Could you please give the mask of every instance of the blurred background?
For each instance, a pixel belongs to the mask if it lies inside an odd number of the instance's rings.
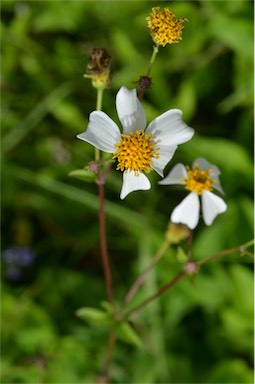
[[[196,130],[196,134],[190,142],[179,147],[173,160],[166,168],[165,175],[178,161],[190,165],[200,155],[219,167],[228,210],[217,218],[210,228],[201,221],[194,233],[192,252],[195,259],[199,260],[223,249],[238,246],[253,239],[253,1],[224,1],[2,1],[1,33],[2,37],[2,201],[2,383],[94,383],[105,353],[107,334],[104,328],[90,326],[75,315],[75,311],[82,306],[98,307],[106,295],[100,256],[97,213],[98,203],[96,186],[67,176],[71,170],[84,167],[95,156],[93,147],[76,139],[76,135],[86,130],[89,114],[96,106],[96,91],[84,77],[89,55],[93,48],[105,48],[112,57],[112,80],[110,88],[104,92],[103,110],[118,123],[115,107],[115,95],[122,85],[132,89],[140,76],[145,74],[152,51],[152,42],[145,19],[153,6],[169,7],[178,17],[187,17],[181,43],[161,48],[152,71],[152,89],[147,91],[142,102],[149,121],[170,108],[182,108],[185,122]],[[143,350],[119,341],[114,352],[111,376],[111,383],[253,383],[253,259],[236,253],[212,262],[202,268],[193,281],[186,279],[180,282],[170,291],[134,316],[134,325],[144,344]],[[116,300],[120,303],[133,281],[149,262],[163,241],[171,211],[187,194],[177,187],[158,187],[159,176],[155,173],[148,174],[154,187],[149,191],[132,193],[123,202],[118,199],[123,176],[113,168],[106,183],[106,210],[107,232]],[[171,247],[146,281],[135,302],[145,299],[181,271],[182,266],[176,259],[176,247]]]

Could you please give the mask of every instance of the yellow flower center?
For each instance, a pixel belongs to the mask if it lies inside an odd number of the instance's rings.
[[[202,194],[204,190],[212,191],[214,189],[213,188],[212,184],[217,182],[217,181],[210,178],[210,174],[211,170],[210,169],[206,171],[204,170],[199,170],[197,167],[191,171],[187,166],[188,178],[183,178],[182,181],[184,181],[186,185],[185,188],[200,195]]]
[[[185,18],[175,19],[175,14],[167,8],[164,8],[163,11],[160,11],[160,7],[154,7],[150,16],[146,18],[153,39],[156,44],[164,46],[168,44],[178,43],[182,38],[182,29],[185,27],[181,24],[188,19]]]
[[[134,171],[136,176],[137,176],[143,171],[147,173],[151,172],[152,170],[151,166],[153,165],[153,158],[159,158],[159,148],[155,148],[154,138],[150,133],[146,133],[142,130],[138,130],[134,133],[126,134],[121,134],[121,139],[119,143],[115,144],[117,151],[113,154],[113,158],[116,158],[118,162],[117,170],[126,171]]]

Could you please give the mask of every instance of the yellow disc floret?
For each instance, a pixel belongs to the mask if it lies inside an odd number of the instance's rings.
[[[154,138],[150,133],[146,133],[142,130],[138,130],[134,133],[126,134],[122,134],[120,142],[114,145],[117,149],[113,156],[118,161],[117,170],[126,171],[134,171],[137,177],[142,171],[148,173],[152,170],[151,166],[153,165],[153,158],[159,158],[159,148],[155,148]]]
[[[182,30],[184,27],[182,23],[188,19],[182,18],[176,20],[176,15],[170,10],[164,7],[163,11],[160,11],[160,7],[154,7],[150,16],[146,18],[151,34],[153,39],[156,44],[164,46],[168,44],[178,43],[182,38]]]
[[[206,190],[208,191],[212,191],[213,189],[213,184],[217,182],[217,181],[210,178],[210,176],[211,170],[199,170],[196,166],[195,168],[191,170],[187,167],[188,178],[183,178],[182,181],[184,181],[186,185],[185,188],[200,195]]]

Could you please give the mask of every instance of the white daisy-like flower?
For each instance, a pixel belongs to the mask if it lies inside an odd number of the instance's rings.
[[[198,225],[200,209],[199,195],[201,196],[202,204],[202,213],[204,221],[206,225],[211,225],[217,215],[226,211],[227,206],[223,199],[211,192],[214,188],[223,194],[224,193],[219,180],[220,171],[216,166],[211,164],[202,158],[199,158],[194,161],[192,170],[180,163],[176,164],[170,172],[159,184],[164,185],[180,184],[185,185],[185,189],[192,191],[173,211],[170,218],[171,222],[186,224],[190,229],[194,229]]]
[[[123,86],[116,95],[116,105],[117,113],[123,127],[123,133],[121,133],[115,122],[105,113],[101,111],[94,111],[90,114],[88,127],[86,132],[81,133],[76,137],[91,144],[102,151],[113,154],[113,159],[118,160],[117,169],[123,171],[123,183],[120,195],[120,199],[124,199],[130,192],[138,190],[147,190],[151,188],[150,181],[143,172],[148,173],[153,170],[163,177],[163,170],[174,154],[178,145],[186,142],[192,138],[194,130],[186,125],[182,120],[182,111],[177,109],[172,109],[167,111],[155,119],[146,127],[146,119],[145,112],[140,102],[137,97],[135,89],[129,90]]]

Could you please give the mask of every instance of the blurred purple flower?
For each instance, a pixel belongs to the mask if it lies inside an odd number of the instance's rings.
[[[30,248],[26,247],[23,247],[13,246],[8,248],[3,251],[3,260],[6,265],[6,276],[9,280],[13,280],[14,281],[19,279],[21,274],[21,268],[30,266],[33,262],[35,257],[34,253]]]
[[[3,253],[3,258],[7,265],[8,264],[14,264],[18,266],[25,267],[31,265],[33,262],[35,257],[33,252],[30,248],[26,247],[22,247],[12,246],[14,247],[7,248]]]

